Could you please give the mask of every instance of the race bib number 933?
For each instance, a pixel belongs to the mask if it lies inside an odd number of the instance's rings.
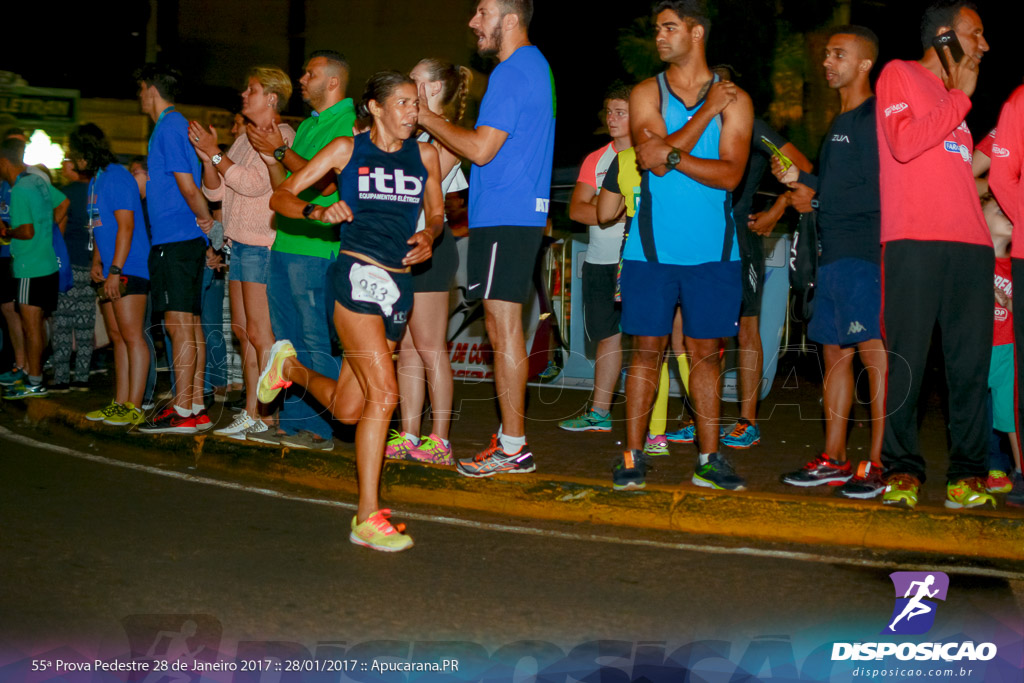
[[[391,316],[394,304],[398,301],[400,294],[399,288],[386,270],[374,265],[357,263],[352,266],[349,277],[352,289],[351,294],[352,300],[377,304],[386,316]]]

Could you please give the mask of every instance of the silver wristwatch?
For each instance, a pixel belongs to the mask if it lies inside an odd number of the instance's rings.
[[[217,153],[211,157],[211,161],[214,166],[216,166],[221,163],[224,157],[223,153]]]

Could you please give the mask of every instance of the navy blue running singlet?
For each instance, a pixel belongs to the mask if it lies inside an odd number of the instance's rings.
[[[399,151],[391,153],[381,150],[371,141],[369,132],[353,137],[354,146],[351,159],[338,176],[339,197],[353,210],[354,220],[341,231],[340,249],[364,255],[389,268],[403,269],[402,260],[412,247],[406,243],[415,232],[427,178],[427,172],[422,162],[419,146],[415,138],[406,139]]]

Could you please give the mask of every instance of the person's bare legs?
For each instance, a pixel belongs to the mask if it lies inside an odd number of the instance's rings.
[[[355,445],[356,449],[359,493],[357,521],[361,523],[379,508],[379,484],[389,423],[399,400],[397,380],[395,376],[392,354],[396,344],[386,339],[382,320],[379,316],[356,313],[335,304],[334,320],[341,344],[346,350],[342,372],[336,382],[303,366],[294,358],[287,359],[281,368],[284,378],[305,387],[321,404],[329,408],[336,419],[347,424],[357,424]]]
[[[634,336],[634,344],[626,379],[626,412],[627,450],[643,450],[651,409],[658,386],[661,362],[669,337]]]
[[[192,314],[178,311],[166,311],[165,316],[165,329],[171,340],[172,358],[175,374],[174,405],[190,413],[193,397],[193,384],[196,374],[197,352],[195,332],[197,316]],[[200,388],[200,403],[202,400],[202,388]]]
[[[255,418],[261,412],[265,414],[269,412],[267,406],[259,406],[256,398],[258,375],[267,362],[270,349],[275,341],[271,324],[266,285],[252,282],[240,282],[240,288],[243,305],[247,340],[252,351],[255,372],[251,383],[246,375],[247,399],[247,412],[250,399],[254,402],[253,411],[248,413]]]
[[[191,404],[205,406],[204,394],[205,390],[206,356],[206,343],[200,315],[193,315],[192,331],[196,352],[191,397]]]
[[[135,408],[141,408],[149,369],[150,354],[143,330],[147,299],[146,295],[130,295],[118,299],[112,306],[112,312],[117,326],[118,332],[124,343],[127,362],[125,376],[127,399]],[[118,384],[120,392],[121,379],[119,373]]]
[[[422,413],[427,390],[425,368],[421,357],[416,347],[412,322],[416,315],[418,303],[415,303],[403,337],[398,346],[398,356],[396,372],[400,396],[400,414],[402,431],[409,435],[417,438],[420,436]]]
[[[424,370],[426,389],[430,397],[432,422],[430,431],[446,441],[449,436],[454,394],[454,379],[447,347],[446,335],[448,323],[449,292],[424,292],[414,294],[414,305],[408,326],[413,333],[412,340]],[[416,429],[420,430],[419,416],[422,412],[422,388],[416,415],[417,422]],[[410,431],[403,426],[407,433],[418,436],[418,431]],[[525,342],[523,348],[525,360]]]
[[[489,299],[484,301],[485,324],[489,340],[494,350],[495,387],[500,408],[502,434],[511,437],[525,437],[525,396],[528,373],[526,348],[522,324],[522,304]]]
[[[696,432],[700,453],[707,454],[718,452],[719,438],[720,394],[719,388],[721,365],[719,352],[720,342],[719,338],[707,339],[697,339],[685,336],[685,344],[692,363],[690,374],[690,396],[696,415]]]
[[[610,410],[621,371],[622,361],[622,336],[620,332],[597,342],[594,383],[592,403],[594,409],[606,412]]]
[[[854,380],[852,370],[854,348],[841,348],[836,345],[824,345],[824,355],[826,366],[826,372],[824,380],[823,397],[826,421],[825,453],[834,460],[845,463],[847,459],[846,448],[847,425],[854,392]]]
[[[115,314],[113,302],[108,300],[100,304],[100,309],[112,347],[115,369],[115,402],[122,405],[130,399],[130,360],[125,342],[121,334],[119,325]]]
[[[0,306],[0,312],[2,312],[7,324],[9,336],[9,343],[11,344],[14,354],[16,367],[25,368],[27,362],[26,358],[25,339],[20,315],[17,310],[15,302],[11,301]],[[5,372],[10,369],[3,369]]]
[[[761,389],[761,380],[763,369],[763,352],[759,329],[759,318],[755,316],[746,316],[740,318],[738,342],[739,350],[739,364],[738,368],[740,416],[748,421],[752,425],[756,424],[758,399]]]
[[[21,305],[19,309],[25,340],[26,362],[24,369],[28,375],[37,377],[42,376],[42,354],[45,342],[44,318],[43,309],[37,306]]]
[[[257,358],[257,353],[249,339],[247,331],[248,327],[242,285],[239,281],[230,280],[228,284],[232,331],[238,340],[242,355],[242,372],[244,385],[246,389],[246,400],[245,411],[251,417],[255,417],[258,409],[258,398],[255,390],[258,380],[260,367]]]
[[[888,354],[882,340],[876,339],[860,343],[857,347],[861,361],[869,375],[871,426],[871,448],[869,458],[874,465],[881,467],[881,453],[884,436],[885,414],[885,381],[887,374]]]

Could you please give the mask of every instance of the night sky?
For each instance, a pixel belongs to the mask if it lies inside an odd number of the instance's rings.
[[[131,71],[144,60],[148,2],[137,0],[118,4],[116,12],[99,12],[90,4],[67,7],[33,25],[30,12],[23,16],[23,31],[7,30],[2,69],[21,73],[33,86],[78,88],[84,97],[135,97]],[[605,0],[578,3],[538,0],[530,37],[548,57],[556,78],[559,110],[556,149],[556,165],[572,166],[603,141],[595,134],[603,91],[615,80],[630,81],[615,50],[619,30],[646,13],[647,4]],[[757,114],[763,114],[771,97],[770,84],[771,52],[776,33],[775,0],[718,0],[709,49],[709,61],[733,63],[742,75],[739,83],[753,95]],[[1000,105],[1024,75],[1024,64],[1014,46],[1021,41],[1015,35],[1016,2],[980,2],[981,14],[992,49],[983,62],[974,108],[967,122],[978,139],[995,123]],[[924,2],[909,0],[872,1],[852,0],[852,21],[870,26],[880,35],[882,45],[881,64],[891,58],[919,58],[918,22]],[[181,100],[231,108],[237,106],[237,75],[218,73],[214,63],[207,84],[194,84]],[[812,28],[826,21],[830,4],[821,0],[780,0],[784,20],[797,30]],[[473,2],[468,0],[465,17],[443,16],[423,31],[451,32],[453,42],[469,45],[472,39],[467,25]],[[184,0],[160,0],[160,14],[175,11]],[[249,27],[244,39],[258,46],[263,39],[258,28]],[[253,6],[247,0],[218,0],[219,5]],[[340,12],[353,11],[350,1],[330,4]],[[211,26],[209,36],[218,36],[230,28]],[[290,114],[305,113],[295,96]],[[354,82],[349,91],[357,97],[362,88]],[[161,36],[167,41],[168,22],[163,23]],[[287,2],[280,0],[282,17],[287,15]],[[267,26],[266,31],[281,33],[281,26]],[[360,55],[347,54],[355,65]],[[278,5],[274,0],[264,0],[264,5]],[[293,77],[300,75],[291,67]]]

